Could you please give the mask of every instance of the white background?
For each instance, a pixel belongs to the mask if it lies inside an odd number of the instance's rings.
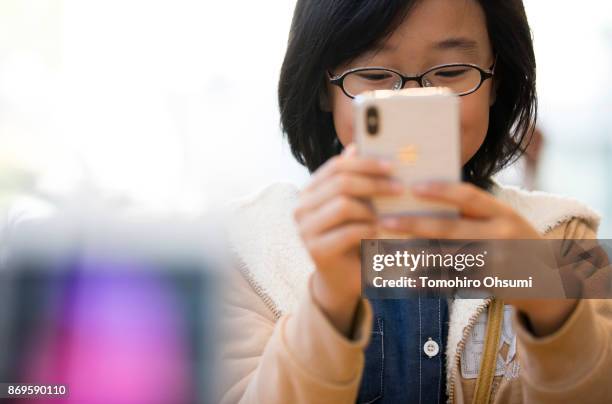
[[[0,13],[0,170],[7,167],[32,173],[38,188],[49,194],[64,195],[79,184],[99,195],[126,199],[159,210],[197,211],[254,191],[273,181],[290,181],[300,184],[307,180],[307,172],[294,161],[280,132],[276,95],[276,85],[294,5],[293,1],[258,2],[243,0],[229,2],[184,0],[164,1],[116,0],[1,0]],[[538,62],[538,87],[540,98],[540,123],[547,137],[543,166],[539,176],[539,188],[579,198],[605,214],[601,237],[612,237],[612,114],[612,13],[606,0],[560,1],[525,0],[534,35]]]

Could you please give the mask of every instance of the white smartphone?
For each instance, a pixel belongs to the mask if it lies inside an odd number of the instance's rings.
[[[457,215],[456,208],[443,203],[425,201],[410,194],[409,187],[418,183],[430,181],[460,182],[461,178],[460,147],[460,117],[458,97],[445,88],[412,88],[397,91],[391,90],[369,92],[357,96],[354,101],[356,146],[360,155],[387,159],[395,165],[395,177],[408,189],[402,195],[390,197],[377,197],[373,199],[374,208],[379,216],[413,215]]]

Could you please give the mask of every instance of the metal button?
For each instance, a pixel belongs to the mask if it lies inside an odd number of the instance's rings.
[[[431,339],[433,338],[429,337],[423,347],[424,352],[427,356],[431,358],[436,356],[439,352],[439,346],[437,342]]]

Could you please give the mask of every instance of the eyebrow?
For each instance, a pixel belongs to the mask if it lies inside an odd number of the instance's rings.
[[[477,41],[468,38],[460,37],[454,38],[449,38],[434,44],[433,48],[437,50],[452,50],[454,49],[462,51],[471,52],[475,51],[478,47]]]
[[[478,49],[478,41],[465,37],[451,37],[438,42],[433,43],[432,48],[434,50],[440,51],[451,50],[457,50],[469,54],[475,54]],[[365,54],[369,57],[372,57],[376,55],[394,51],[398,47],[383,42]]]
[[[472,39],[464,37],[451,37],[438,42],[436,42],[432,45],[432,49],[441,51],[448,50],[457,50],[462,51],[467,53],[471,53],[475,52],[478,48],[478,42]],[[392,46],[386,43],[384,43],[374,48],[371,52],[373,54],[383,53],[395,50],[396,46]]]

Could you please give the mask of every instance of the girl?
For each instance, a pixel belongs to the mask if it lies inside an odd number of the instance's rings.
[[[495,299],[418,299],[367,301],[360,296],[359,240],[375,237],[382,229],[421,238],[497,239],[594,238],[599,219],[592,210],[572,200],[500,186],[491,177],[519,155],[528,141],[536,114],[535,61],[530,31],[521,0],[325,0],[298,0],[279,84],[279,100],[282,124],[295,157],[313,173],[311,183],[301,191],[289,184],[277,184],[237,204],[230,231],[241,271],[227,294],[225,318],[234,326],[224,342],[226,373],[223,378],[223,403],[298,403],[497,402],[602,402],[612,398],[612,389],[606,375],[612,368],[612,305],[606,301],[582,300],[520,300],[503,303]],[[449,86],[461,99],[462,184],[426,184],[407,190],[392,180],[392,169],[386,162],[357,157],[353,143],[351,99],[363,90],[435,85],[437,76],[450,71],[455,80]],[[416,217],[379,221],[367,201],[374,195],[395,195],[404,192],[456,205],[462,215],[457,218]],[[492,352],[484,349],[487,337],[503,326],[504,337]],[[408,82],[401,75],[414,77]],[[372,67],[377,70],[353,70]]]

